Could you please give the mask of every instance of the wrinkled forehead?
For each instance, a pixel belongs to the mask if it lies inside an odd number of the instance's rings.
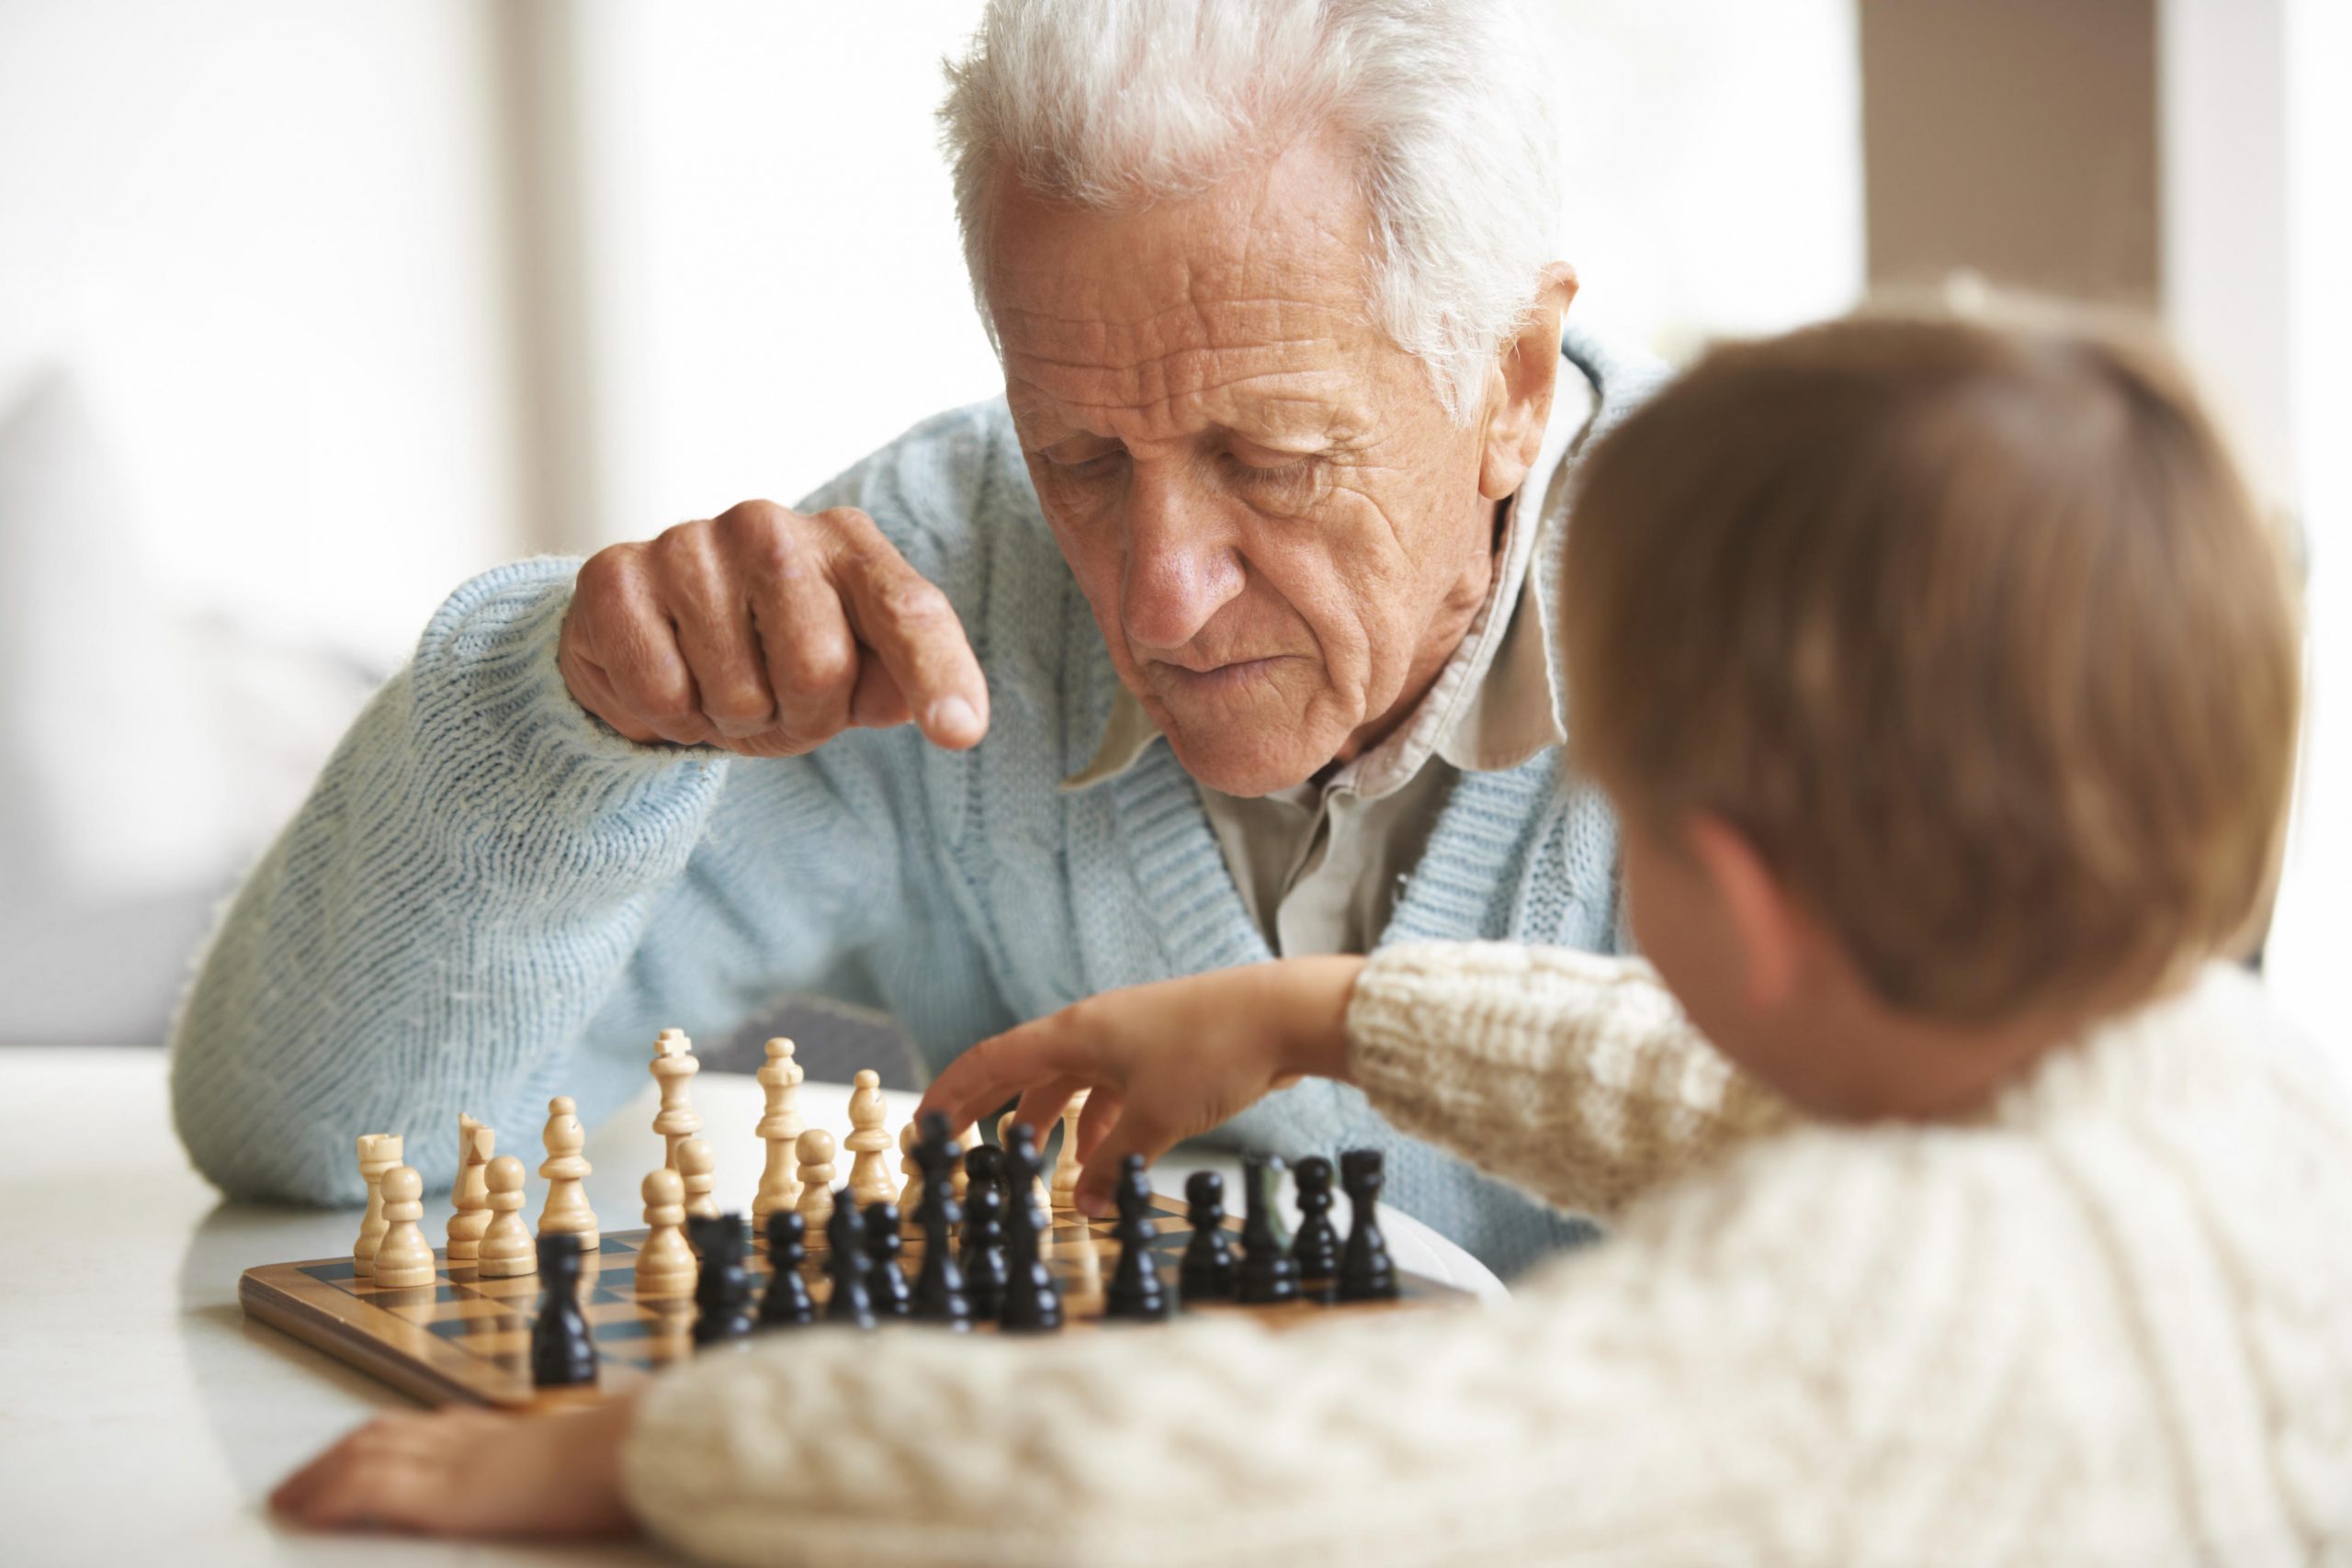
[[[988,296],[1004,361],[1008,397],[1023,429],[1046,438],[1083,432],[1136,441],[1177,438],[1212,426],[1302,437],[1345,436],[1367,423],[1396,351],[1368,321],[1364,207],[1351,180],[1332,181],[1329,168],[1284,161],[1194,198],[1114,215],[1082,210],[1001,187],[989,238]]]

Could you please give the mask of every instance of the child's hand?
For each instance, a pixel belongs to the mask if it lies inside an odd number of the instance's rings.
[[[548,1539],[626,1536],[635,1529],[619,1493],[620,1452],[634,1413],[634,1400],[621,1399],[592,1410],[538,1416],[517,1416],[472,1409],[384,1416],[354,1431],[283,1482],[270,1496],[272,1508],[291,1523],[315,1529],[379,1528],[435,1535]]]
[[[1304,1076],[1346,1077],[1345,1012],[1362,958],[1336,956],[1277,961],[1107,992],[978,1043],[948,1066],[930,1088],[918,1112],[942,1111],[956,1132],[1018,1094],[1018,1120],[1046,1132],[1079,1089],[1091,1090],[1077,1131],[1083,1166],[1076,1202],[1089,1214],[1107,1214],[1121,1158],[1131,1152],[1154,1160],[1176,1143],[1220,1124],[1266,1094]]]

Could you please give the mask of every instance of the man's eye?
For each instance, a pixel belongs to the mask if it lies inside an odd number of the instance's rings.
[[[1309,474],[1313,459],[1303,457],[1278,463],[1250,462],[1229,452],[1224,455],[1227,468],[1246,483],[1278,484],[1295,482]]]
[[[1124,452],[1114,449],[1082,458],[1073,458],[1048,454],[1048,460],[1064,474],[1078,478],[1095,478],[1107,477],[1125,456]]]

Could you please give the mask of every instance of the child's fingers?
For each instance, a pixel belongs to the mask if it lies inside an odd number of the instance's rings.
[[[951,1134],[958,1134],[995,1106],[1040,1084],[1072,1076],[1067,1030],[1057,1027],[1056,1014],[978,1043],[948,1065],[928,1089],[919,1106],[916,1118],[934,1110],[949,1118]]]
[[[1124,1158],[1130,1153],[1140,1154],[1148,1165],[1164,1155],[1182,1135],[1181,1128],[1141,1105],[1125,1106],[1092,1154],[1084,1160],[1074,1200],[1079,1209],[1092,1217],[1106,1217],[1115,1211],[1113,1196]]]
[[[1079,1080],[1057,1078],[1024,1089],[1015,1108],[1014,1121],[1030,1126],[1035,1131],[1036,1145],[1041,1150],[1075,1094],[1087,1086]]]
[[[1080,1116],[1078,1128],[1078,1153],[1081,1163],[1091,1156],[1121,1114],[1125,1102],[1124,1092],[1114,1085],[1097,1085],[1091,1091]]]

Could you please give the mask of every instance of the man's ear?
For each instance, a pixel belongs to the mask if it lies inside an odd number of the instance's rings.
[[[1743,966],[1740,1002],[1759,1014],[1778,1010],[1793,996],[1803,966],[1809,925],[1759,853],[1744,835],[1718,816],[1701,812],[1687,820],[1684,829],[1687,849],[1713,890],[1738,947]]]
[[[1499,501],[1516,492],[1538,457],[1553,401],[1559,364],[1562,319],[1577,293],[1577,280],[1573,267],[1560,262],[1547,268],[1529,319],[1519,333],[1500,346],[1497,366],[1488,379],[1487,410],[1480,479],[1481,494],[1488,501]]]

